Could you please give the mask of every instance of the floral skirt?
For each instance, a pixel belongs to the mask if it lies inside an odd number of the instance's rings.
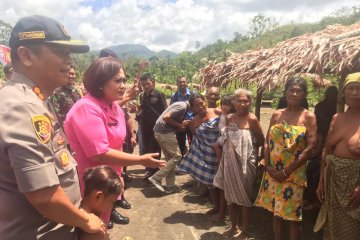
[[[276,216],[280,217],[285,220],[294,221],[302,221],[302,210],[303,196],[305,187],[291,182],[284,182],[280,183],[273,178],[266,172],[263,177],[260,189],[256,200],[254,204],[256,206],[264,208],[271,212]]]

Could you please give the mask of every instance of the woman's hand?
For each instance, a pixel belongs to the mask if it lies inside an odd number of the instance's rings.
[[[323,203],[325,199],[324,184],[324,182],[320,180],[316,191],[317,196],[320,202]]]
[[[282,182],[286,180],[288,176],[284,171],[285,170],[275,170],[275,174],[274,177],[278,182]]]
[[[272,178],[275,178],[275,175],[277,171],[274,167],[269,166],[265,166],[265,171],[267,171]]]
[[[125,91],[123,98],[129,100],[134,99],[139,91],[140,91],[137,85],[138,84],[133,84],[132,86]]]
[[[360,204],[360,186],[356,187],[349,195],[349,203],[348,205],[354,209],[358,208]]]
[[[154,157],[159,157],[159,153],[148,153],[150,154],[146,154],[139,156],[142,158],[141,165],[146,166],[144,167],[158,168],[165,167],[166,165],[164,160],[159,160]]]
[[[190,125],[191,121],[192,120],[184,120],[183,122],[179,124],[176,128],[176,132],[181,132],[185,131],[188,126]]]

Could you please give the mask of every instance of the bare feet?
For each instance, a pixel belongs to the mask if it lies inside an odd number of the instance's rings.
[[[217,222],[223,221],[225,218],[225,216],[223,215],[217,214],[215,214],[210,216],[209,215],[208,220],[214,223]]]
[[[218,209],[216,208],[212,208],[208,210],[205,214],[216,214],[218,211]]]
[[[235,240],[246,240],[255,239],[248,236],[248,235],[243,232],[241,232],[238,236],[233,238]]]
[[[237,237],[241,234],[241,232],[239,228],[237,227],[235,228],[231,227],[231,228],[227,230],[222,234],[224,238]]]

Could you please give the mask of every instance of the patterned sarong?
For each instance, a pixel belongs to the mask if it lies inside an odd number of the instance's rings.
[[[344,240],[356,240],[360,239],[360,207],[353,209],[348,205],[349,199],[349,195],[356,187],[360,185],[360,159],[357,160],[340,158],[333,155],[328,155],[326,159],[327,164],[324,177],[325,182],[325,201],[320,211],[314,230],[317,231],[325,225],[324,239],[335,240],[339,239]]]
[[[216,174],[217,158],[213,148],[213,144],[214,144],[221,134],[219,128],[218,129],[219,118],[213,118],[208,121],[203,123],[196,129],[189,151],[179,165],[179,169],[187,172],[194,178],[200,182],[206,185],[212,185],[215,174]]]
[[[285,181],[280,183],[273,178],[266,172],[264,173],[261,185],[255,204],[257,206],[262,207],[272,212],[276,216],[280,217],[285,220],[294,221],[302,221],[302,211],[303,195],[306,184],[306,177],[305,173],[306,167],[306,163],[294,171],[290,175]],[[269,135],[270,161],[270,165],[278,170],[281,170],[292,164],[293,162],[298,160],[299,156],[306,147],[306,126],[301,126],[289,125],[284,123],[274,125],[270,128]]]

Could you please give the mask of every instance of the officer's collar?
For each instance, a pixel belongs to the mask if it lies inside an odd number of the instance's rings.
[[[11,79],[9,81],[13,82],[22,83],[27,85],[31,88],[35,87],[36,85],[36,83],[35,82],[24,75],[20,73],[13,71]]]
[[[44,94],[34,81],[33,81],[24,75],[20,73],[16,72],[13,72],[12,76],[10,80],[12,82],[21,83],[26,85],[29,86],[40,100],[44,101],[46,98]]]

